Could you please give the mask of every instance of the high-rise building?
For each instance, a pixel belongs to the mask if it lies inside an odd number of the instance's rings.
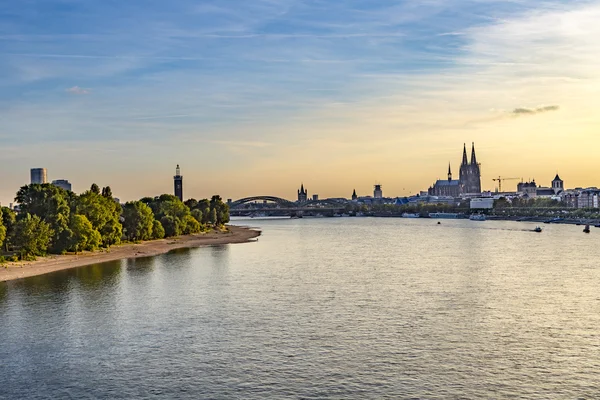
[[[307,191],[304,187],[302,183],[301,185],[301,188],[297,191],[298,195],[297,199],[298,203],[303,203],[307,201],[308,199]]]
[[[180,172],[180,168],[178,164],[176,168],[176,173],[174,177],[174,195],[180,199],[182,202],[183,200],[183,177]]]
[[[30,171],[31,184],[43,184],[47,183],[47,170],[44,168],[32,168]]]
[[[383,198],[382,187],[382,185],[381,184],[378,184],[374,185],[374,196],[372,196],[376,199],[380,199]]]
[[[52,183],[52,184],[63,189],[67,191],[72,191],[72,187],[71,183],[67,180],[61,179],[57,180],[53,180]]]

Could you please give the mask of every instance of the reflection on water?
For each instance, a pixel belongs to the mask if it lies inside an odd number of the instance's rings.
[[[106,263],[0,284],[0,373],[4,383],[0,398],[321,398],[596,398],[600,390],[596,373],[600,362],[599,230],[584,236],[576,226],[548,226],[542,234],[531,234],[529,224],[501,222],[442,221],[356,218],[246,221],[264,229],[259,242],[174,251],[166,255]]]

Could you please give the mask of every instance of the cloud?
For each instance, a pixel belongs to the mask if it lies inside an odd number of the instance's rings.
[[[90,89],[87,89],[76,86],[73,86],[73,87],[66,89],[66,92],[77,95],[83,95],[88,94],[90,93]]]
[[[515,109],[510,113],[514,116],[528,115],[532,115],[552,111],[558,111],[560,106],[556,105],[551,105],[549,106],[545,106],[534,108],[517,108]]]

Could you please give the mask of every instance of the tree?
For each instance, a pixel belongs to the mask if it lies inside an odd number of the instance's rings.
[[[93,227],[91,222],[87,218],[86,216],[76,214],[71,217],[70,228],[72,232],[69,249],[76,252],[88,250],[89,251],[96,250],[100,245],[102,241],[102,238],[99,232]]]
[[[97,194],[100,194],[100,189],[98,185],[94,183],[93,183],[90,188],[90,191]]]
[[[180,224],[179,220],[171,216],[165,216],[161,218],[160,222],[164,229],[165,233],[165,237],[170,237],[177,236],[181,234],[180,229]]]
[[[190,210],[194,210],[198,205],[198,201],[195,199],[191,198],[187,200],[184,203]]]
[[[2,219],[1,223],[5,229],[5,236],[4,247],[7,252],[9,251],[9,240],[6,240],[10,235],[16,222],[16,216],[15,212],[10,209],[6,207],[1,207],[1,213]]]
[[[110,190],[103,189],[104,195],[97,194],[93,190],[89,190],[80,195],[76,200],[75,213],[86,216],[93,226],[100,234],[102,238],[102,246],[107,247],[120,243],[122,235],[122,226],[119,220],[121,213],[121,206],[111,197],[105,196]]]
[[[210,214],[209,221],[212,225],[216,225],[218,220],[217,219],[217,210],[214,208],[210,210]]]
[[[4,242],[6,238],[7,229],[6,228],[3,223],[2,215],[2,211],[0,208],[0,248]]]
[[[197,220],[200,224],[202,224],[203,218],[203,214],[201,210],[197,209],[193,209],[191,212],[192,217]]]
[[[111,186],[107,186],[102,189],[102,195],[103,197],[107,197],[112,199],[113,195],[112,196],[112,191],[110,187]]]
[[[54,234],[52,241],[52,246],[51,250],[56,253],[60,253],[67,249],[71,233],[69,229],[70,213],[71,212],[69,203],[70,195],[64,190],[54,185],[48,184],[32,184],[21,187],[14,200],[19,203],[21,210],[20,216],[29,214],[38,216],[40,219],[50,225]]]
[[[199,222],[193,217],[190,215],[184,216],[181,222],[182,227],[181,230],[183,234],[192,234],[200,232],[201,228],[201,226]]]
[[[154,216],[150,207],[140,201],[135,201],[126,203],[123,209],[123,216],[124,220],[123,225],[126,237],[130,240],[148,240],[152,238],[152,233]]]
[[[27,214],[16,223],[9,239],[11,243],[14,247],[18,248],[22,259],[45,255],[47,251],[54,233],[49,224],[45,222],[37,215]]]
[[[165,237],[165,230],[162,225],[160,221],[156,220],[153,221],[152,233],[153,239],[161,239]]]

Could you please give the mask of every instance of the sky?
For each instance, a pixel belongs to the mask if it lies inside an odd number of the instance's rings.
[[[437,178],[445,178],[449,161],[457,177],[464,143],[475,142],[484,189],[495,189],[494,177],[518,177],[548,185],[558,171],[566,187],[600,186],[600,22],[600,0],[573,1],[507,0],[329,0],[125,0],[19,0],[0,3],[0,203],[9,204],[20,186],[29,183],[29,168],[47,167],[49,179],[68,179],[77,193],[93,184],[109,185],[122,201],[172,192],[175,164],[181,164],[185,197],[203,198],[215,194],[234,199],[254,195],[275,195],[293,200],[301,183],[321,197],[349,197],[355,188],[359,195],[372,194],[373,184],[382,183],[385,196],[403,196],[427,189]],[[502,188],[514,190],[517,181],[507,181]]]

